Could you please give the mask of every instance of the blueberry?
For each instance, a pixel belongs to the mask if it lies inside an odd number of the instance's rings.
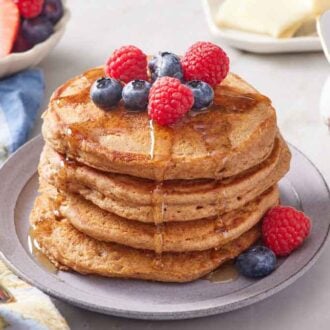
[[[180,58],[176,55],[172,53],[166,52],[161,52],[156,56],[155,56],[150,60],[148,65],[151,75],[152,80],[155,81],[159,77],[167,76],[176,78],[182,81],[183,75],[182,67],[180,62]]]
[[[213,101],[214,96],[214,92],[212,87],[208,84],[205,82],[197,80],[193,80],[188,82],[187,85],[192,91],[194,96],[194,102],[193,109],[199,110],[204,109],[211,105]]]
[[[141,110],[146,109],[148,102],[148,98],[151,85],[150,83],[144,80],[133,80],[125,85],[122,92],[122,96],[125,106],[130,109],[135,110]]]
[[[275,269],[276,265],[276,257],[273,251],[263,246],[255,246],[239,256],[236,261],[236,264],[240,273],[247,277],[255,278],[262,277],[268,275]]]
[[[110,110],[110,108],[116,105],[120,101],[122,92],[122,87],[121,83],[117,80],[112,78],[101,78],[94,82],[91,88],[90,93],[92,100],[98,107],[104,110]]]
[[[54,31],[53,26],[50,21],[46,18],[42,16],[31,19],[25,19],[22,23],[22,36],[32,45],[34,45],[42,42],[48,38]]]
[[[15,53],[24,52],[32,48],[31,44],[25,39],[21,32],[20,30],[17,36],[13,47],[13,51],[11,52]]]
[[[50,20],[51,23],[55,25],[60,19],[63,15],[63,6],[61,0],[45,0],[43,7],[43,9],[41,15],[45,17]]]

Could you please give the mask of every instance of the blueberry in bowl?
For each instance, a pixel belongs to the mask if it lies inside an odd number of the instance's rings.
[[[0,0],[0,26],[6,26],[6,29],[0,29],[0,40],[2,41],[0,45],[0,78],[20,71],[36,65],[47,56],[59,41],[64,33],[70,15],[68,9],[62,4],[61,0]]]
[[[63,7],[61,0],[45,0],[45,2],[43,6],[43,11],[42,9],[41,15],[45,17],[54,25],[62,18],[64,10]]]

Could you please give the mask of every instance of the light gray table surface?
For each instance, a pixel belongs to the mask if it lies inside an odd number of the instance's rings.
[[[206,22],[200,0],[165,0],[68,0],[67,4],[71,11],[72,16],[63,39],[49,56],[40,66],[44,69],[46,80],[46,95],[45,108],[53,90],[60,84],[90,67],[103,64],[114,48],[127,44],[137,45],[150,55],[160,50],[172,51],[181,55],[187,47],[197,40],[212,40]],[[326,126],[321,122],[319,114],[319,100],[322,87],[330,72],[330,67],[322,53],[287,54],[277,55],[260,55],[245,53],[232,49],[223,44],[231,59],[231,70],[239,74],[263,93],[269,96],[277,110],[279,127],[286,139],[305,153],[318,167],[330,183],[330,137]],[[229,313],[207,318],[168,322],[154,322],[129,320],[106,316],[82,310],[56,300],[55,303],[67,320],[72,329],[158,329],[224,329],[228,330],[239,329],[252,330],[295,329],[304,330],[310,329],[321,330],[330,328],[330,249],[329,245],[315,266],[304,276],[288,288],[274,296],[254,305]],[[32,134],[34,136],[40,133],[41,120],[39,120]]]

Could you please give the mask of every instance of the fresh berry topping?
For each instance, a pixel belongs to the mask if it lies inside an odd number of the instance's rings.
[[[311,226],[310,219],[303,213],[291,207],[277,206],[268,211],[263,220],[262,231],[264,243],[271,249],[272,249],[277,256],[285,256],[290,254],[294,250],[301,245],[310,232]]]
[[[92,100],[98,107],[104,110],[109,110],[119,102],[121,98],[122,92],[122,87],[121,83],[117,80],[112,78],[101,78],[94,82],[91,88],[90,93]]]
[[[45,0],[14,0],[14,1],[17,5],[19,9],[19,11],[22,17],[30,19],[30,18],[34,18],[40,15],[43,7],[44,1]]]
[[[32,45],[26,40],[22,34],[22,31],[19,31],[19,32],[16,39],[13,47],[12,52],[24,52],[32,48]]]
[[[51,23],[55,25],[60,19],[63,15],[63,6],[61,0],[45,0],[42,11],[42,16],[43,16],[47,18],[51,21]]]
[[[36,44],[40,43],[46,40],[53,32],[53,26],[47,18],[39,16],[41,17],[33,18],[35,19],[24,20],[21,27],[22,31],[22,35],[32,46]]]
[[[229,59],[225,52],[221,48],[216,45],[209,42],[197,42],[189,48],[181,60],[184,76],[185,81],[196,80],[201,80],[210,84],[213,88],[218,84],[227,76],[229,69]]]
[[[143,80],[148,80],[147,71],[147,56],[138,48],[134,46],[128,45],[130,46],[124,46],[114,51],[110,58],[108,60],[105,67],[105,72],[107,76],[120,80],[126,83],[136,79]]]
[[[150,91],[149,96],[148,112],[151,119],[155,120],[160,125],[167,125],[172,124],[185,115],[191,108],[194,102],[193,94],[190,88],[183,84],[178,79],[171,77],[162,77],[157,79]]]
[[[8,55],[11,51],[18,31],[20,18],[18,9],[16,5],[14,4],[12,0],[0,0],[0,58]]]
[[[167,52],[161,52],[156,56],[155,56],[150,60],[148,65],[151,75],[152,80],[155,81],[157,78],[165,76],[173,77],[182,80],[183,78],[182,65],[181,67],[180,59],[177,55]]]
[[[257,278],[266,276],[273,272],[276,266],[276,257],[273,251],[264,246],[255,246],[242,254],[238,257],[236,261],[236,265],[238,269],[241,274],[247,277],[253,278]]]
[[[194,80],[189,82],[188,81],[187,86],[192,90],[194,97],[194,102],[193,109],[199,110],[204,109],[211,105],[213,101],[214,96],[214,92],[211,86],[208,84],[202,81],[196,80]]]
[[[151,87],[150,83],[144,80],[133,80],[124,86],[122,93],[122,96],[125,106],[130,109],[135,110],[141,110],[146,109],[148,102],[149,92]]]

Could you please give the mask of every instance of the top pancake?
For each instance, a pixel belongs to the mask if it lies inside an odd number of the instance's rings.
[[[168,127],[161,127],[149,120],[147,112],[129,113],[121,103],[112,111],[106,112],[95,106],[89,96],[90,87],[95,80],[103,75],[103,69],[97,68],[88,71],[84,74],[69,81],[57,89],[53,95],[48,109],[44,115],[43,135],[48,143],[57,151],[84,164],[104,171],[125,174],[157,180],[212,178],[220,179],[235,175],[258,164],[268,156],[272,149],[277,130],[276,125],[276,116],[269,99],[261,95],[252,87],[236,75],[230,74],[215,90],[214,104],[206,112],[193,115],[193,111],[175,125]]]

